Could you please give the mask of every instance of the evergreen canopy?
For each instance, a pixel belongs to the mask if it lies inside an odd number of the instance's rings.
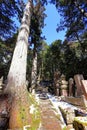
[[[1,38],[6,38],[11,37],[14,32],[15,32],[17,28],[14,22],[15,21],[14,17],[16,17],[20,19],[23,9],[22,11],[23,3],[23,2],[19,0],[0,0],[0,38],[3,39]]]

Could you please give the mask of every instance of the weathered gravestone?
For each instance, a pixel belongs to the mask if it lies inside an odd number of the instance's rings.
[[[84,95],[87,101],[87,80],[81,80],[82,88]]]
[[[80,96],[83,95],[83,88],[82,87],[81,80],[85,79],[83,77],[83,75],[79,74],[75,75],[74,77],[77,89],[76,90],[76,96]]]
[[[60,75],[60,71],[56,70],[58,71],[54,72],[54,91],[55,95],[59,96],[60,94],[60,88],[59,83]]]
[[[75,96],[75,87],[73,78],[70,78],[69,81],[69,96]]]
[[[61,76],[60,85],[61,92],[61,96],[68,96],[68,83],[65,78],[65,75],[62,74]]]

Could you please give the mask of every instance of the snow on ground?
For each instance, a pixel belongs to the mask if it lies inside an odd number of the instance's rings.
[[[56,98],[56,96],[54,96],[48,93],[47,95],[49,98],[49,99],[56,110],[57,109],[58,109],[59,106],[65,108],[71,108],[75,110],[77,110],[77,107],[74,106],[66,102],[59,100],[61,99]]]
[[[53,106],[57,111],[58,107],[69,108],[73,108],[71,109],[77,110],[77,107],[74,106],[66,102],[60,100],[62,99],[59,97],[55,97],[57,96],[52,95],[49,93],[47,93],[47,96],[51,102]],[[35,94],[35,98],[38,104],[39,104],[40,94]]]

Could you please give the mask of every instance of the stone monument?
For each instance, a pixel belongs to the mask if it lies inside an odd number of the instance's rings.
[[[85,80],[84,79],[82,74],[76,74],[74,77],[76,85],[76,89],[77,87],[76,91],[76,95],[77,97],[83,95],[83,91],[82,87],[81,80]]]
[[[54,91],[55,95],[59,96],[60,94],[60,88],[59,83],[60,75],[60,71],[56,70],[58,71],[54,72]]]
[[[61,95],[62,96],[68,96],[68,82],[67,82],[64,74],[61,75],[60,83]]]
[[[75,96],[75,87],[74,80],[75,79],[71,78],[69,80],[69,96]]]
[[[83,93],[87,101],[87,80],[81,80],[82,87]]]

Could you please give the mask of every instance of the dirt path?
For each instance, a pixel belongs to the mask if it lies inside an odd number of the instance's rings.
[[[49,100],[48,99],[44,100],[41,100],[40,98],[40,106],[41,112],[42,126],[40,130],[62,130],[60,124],[60,122],[55,114],[51,104]]]

